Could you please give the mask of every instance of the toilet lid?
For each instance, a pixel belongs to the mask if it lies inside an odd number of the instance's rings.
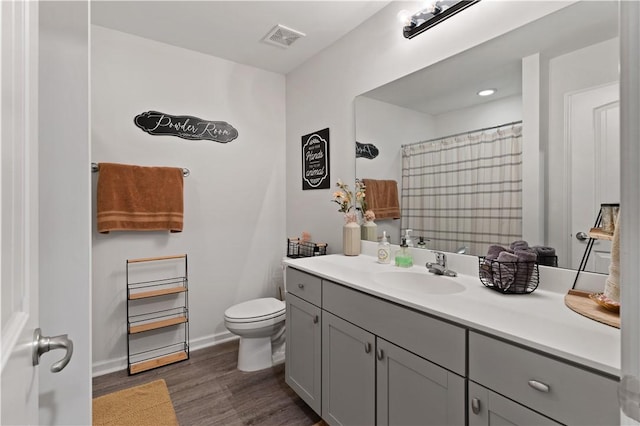
[[[272,298],[264,298],[256,299],[240,303],[229,308],[225,312],[225,318],[232,321],[244,322],[247,321],[259,321],[268,319],[283,314],[286,306],[284,302],[271,297]]]

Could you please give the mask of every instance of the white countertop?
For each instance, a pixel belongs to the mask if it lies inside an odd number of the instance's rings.
[[[620,377],[620,330],[592,320],[570,310],[564,303],[565,290],[547,289],[541,285],[532,293],[527,295],[504,295],[485,287],[476,275],[459,274],[456,278],[438,276],[428,273],[423,264],[409,268],[398,268],[392,264],[384,265],[377,263],[376,258],[367,255],[353,256],[332,255],[295,259],[284,259],[284,264],[349,287],[453,322],[472,329],[481,331],[585,366],[615,376]],[[433,294],[415,289],[404,290],[379,282],[379,273],[388,271],[420,273],[425,275],[425,287],[431,279],[452,280],[465,287],[463,291],[451,294]]]

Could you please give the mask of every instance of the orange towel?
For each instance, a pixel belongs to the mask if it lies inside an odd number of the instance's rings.
[[[172,232],[181,232],[183,228],[183,177],[182,170],[178,168],[162,167],[147,167],[110,163],[100,163],[97,191],[97,227],[99,232],[104,233],[127,230],[138,231],[147,231],[168,230]]]
[[[376,220],[381,219],[400,219],[400,210],[398,196],[397,182],[394,180],[385,180],[363,179],[366,190],[366,197],[367,209],[371,210],[375,213]]]

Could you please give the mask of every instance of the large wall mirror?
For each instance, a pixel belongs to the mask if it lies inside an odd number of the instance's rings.
[[[407,189],[403,187],[403,149],[421,142],[439,144],[444,137],[474,134],[483,128],[485,133],[516,130],[521,133],[521,233],[531,244],[556,248],[559,267],[577,269],[588,242],[575,237],[593,226],[601,204],[619,202],[618,24],[617,3],[604,1],[580,1],[497,38],[361,95],[355,99],[356,141],[365,144],[373,144],[379,152],[375,158],[356,158],[356,176],[361,179],[397,180],[402,206]],[[443,232],[454,234],[460,219],[452,218],[448,229],[417,229],[413,234],[430,239],[427,247],[453,251],[457,245],[469,247],[468,254],[484,255],[490,241],[472,234],[452,238],[448,246],[438,244]],[[609,263],[610,242],[596,241],[586,270],[606,273]],[[407,222],[405,208],[402,219],[378,221],[379,234],[386,230],[393,243],[398,243]],[[490,88],[497,91],[491,96],[479,97],[477,91]],[[446,201],[423,198],[423,203],[437,204]],[[480,193],[481,189],[470,186],[467,190]]]

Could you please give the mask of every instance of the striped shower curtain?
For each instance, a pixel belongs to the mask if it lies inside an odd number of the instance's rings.
[[[478,131],[446,138],[403,146],[402,158],[403,162],[401,204],[401,230],[412,229],[414,235],[429,238],[428,248],[452,252],[463,246],[469,247],[468,254],[484,255],[491,244],[509,245],[512,241],[521,239],[522,231],[522,126],[517,124],[488,131]]]

